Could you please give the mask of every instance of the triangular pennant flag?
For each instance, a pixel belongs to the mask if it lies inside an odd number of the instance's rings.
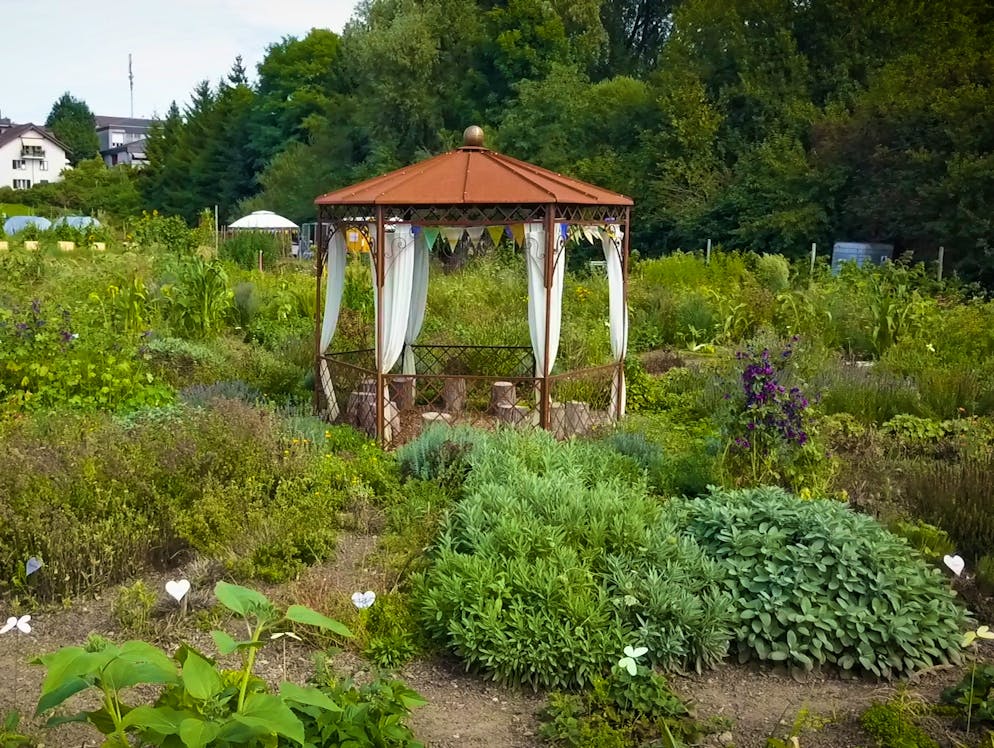
[[[512,236],[516,244],[523,247],[524,243],[525,231],[524,224],[512,224],[511,227]]]
[[[466,229],[474,248],[477,248],[486,227],[478,226],[480,227],[470,227]]]
[[[432,249],[441,231],[436,227],[424,227],[423,232],[425,240],[425,244],[429,251]]]
[[[504,235],[505,229],[503,226],[487,226],[487,231],[495,247],[498,247]]]
[[[446,227],[441,229],[442,234],[445,238],[449,245],[451,250],[455,250],[456,246],[463,235],[464,229],[457,227]]]

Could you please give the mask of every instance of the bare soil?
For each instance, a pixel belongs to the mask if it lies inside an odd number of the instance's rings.
[[[885,701],[898,695],[907,701],[935,704],[942,689],[960,680],[962,668],[940,668],[921,674],[906,684],[843,678],[833,674],[792,674],[783,669],[730,665],[701,674],[671,676],[672,687],[694,706],[696,716],[714,729],[704,744],[763,748],[768,737],[786,738],[802,709],[807,715],[800,739],[802,748],[841,748],[873,745],[857,724],[860,713],[875,701]],[[414,661],[396,674],[428,700],[428,705],[416,710],[409,725],[429,748],[520,748],[540,745],[538,713],[545,701],[541,693],[500,687],[478,675],[468,674],[456,660],[438,658]],[[119,642],[130,636],[117,630],[110,612],[116,589],[97,597],[74,601],[65,608],[46,608],[33,614],[31,634],[23,635],[12,632],[0,637],[0,715],[14,708],[29,716],[38,698],[43,668],[27,665],[30,659],[64,645],[82,643],[92,631]],[[381,589],[386,580],[370,562],[376,547],[375,535],[342,535],[337,561],[307,571],[307,589],[313,590],[317,579],[325,592]],[[260,653],[258,674],[274,682],[285,677],[302,683],[312,671],[314,651],[307,645],[284,639],[287,648],[271,647]],[[165,647],[183,640],[209,652],[214,650],[208,633],[194,626],[190,615],[183,623],[169,617]],[[43,736],[47,746],[88,748],[99,744],[91,730],[71,725]],[[346,651],[334,659],[335,670],[360,682],[371,675],[369,666],[359,657]],[[935,721],[932,734],[945,735],[944,746],[963,736],[944,732],[945,726]],[[146,577],[150,588],[162,591],[170,575]],[[273,597],[292,594],[299,584],[265,591]],[[28,716],[28,731],[40,734],[40,722]],[[11,613],[0,610],[0,621]]]

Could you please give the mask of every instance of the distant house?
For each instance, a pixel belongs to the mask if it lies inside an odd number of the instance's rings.
[[[30,123],[17,125],[4,118],[0,123],[0,186],[12,187],[16,189],[26,189],[36,185],[61,180],[61,172],[68,167],[66,148],[53,134],[44,128]]]
[[[137,118],[123,117],[95,116],[96,130],[98,136],[100,155],[108,166],[115,166],[121,164],[129,164],[141,167],[146,162],[145,145],[153,120]]]

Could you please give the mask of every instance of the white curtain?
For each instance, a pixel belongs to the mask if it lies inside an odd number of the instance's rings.
[[[377,343],[376,358],[378,369],[385,373],[391,370],[399,358],[404,346],[410,312],[415,253],[412,228],[407,225],[397,225],[392,232],[388,232],[385,238],[384,257],[385,261],[384,272],[382,331],[382,350]],[[378,295],[376,291],[376,276],[374,267],[374,313],[380,314]],[[375,229],[370,233],[375,239]],[[373,261],[375,251],[370,255]]]
[[[343,231],[340,227],[329,239],[327,258],[327,285],[320,340],[320,349],[322,357],[319,363],[319,376],[328,406],[329,417],[334,420],[339,414],[339,408],[332,383],[327,362],[323,357],[330,347],[337,325],[344,286],[346,259],[346,245]]]
[[[546,310],[545,265],[546,235],[543,223],[530,223],[525,225],[525,249],[528,285],[528,317],[531,342],[536,362],[536,376],[543,377],[546,369],[551,373],[556,360],[560,338],[562,314],[562,300],[565,266],[564,243],[561,239],[562,224],[555,224],[554,255],[554,268],[551,288],[547,291],[550,295],[549,315],[549,363],[545,365],[545,321]]]
[[[609,321],[612,356],[616,362],[623,362],[627,353],[628,317],[624,294],[624,274],[622,262],[623,241],[623,231],[617,226],[607,226],[600,229],[600,236],[606,263],[606,268],[609,287]],[[623,415],[625,411],[625,386],[624,373],[621,369],[612,384],[612,415],[619,412]]]
[[[419,335],[424,321],[427,297],[429,264],[429,250],[426,239],[425,233],[422,229],[414,239],[414,249],[411,300],[404,347],[403,374],[408,375],[416,374],[415,358],[412,347]]]

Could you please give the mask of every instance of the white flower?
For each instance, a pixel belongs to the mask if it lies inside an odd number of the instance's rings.
[[[626,670],[631,676],[635,676],[637,672],[637,665],[635,660],[648,653],[648,648],[643,646],[634,648],[630,646],[626,646],[623,651],[625,656],[618,661],[618,666]]]
[[[29,623],[31,619],[31,615],[25,615],[18,618],[13,616],[8,618],[6,624],[2,627],[0,627],[0,634],[4,634],[10,631],[16,627],[21,633],[27,634],[31,632],[32,628]]]
[[[367,591],[364,593],[356,592],[352,594],[351,599],[355,607],[361,610],[371,607],[375,601],[376,596],[373,591]]]

